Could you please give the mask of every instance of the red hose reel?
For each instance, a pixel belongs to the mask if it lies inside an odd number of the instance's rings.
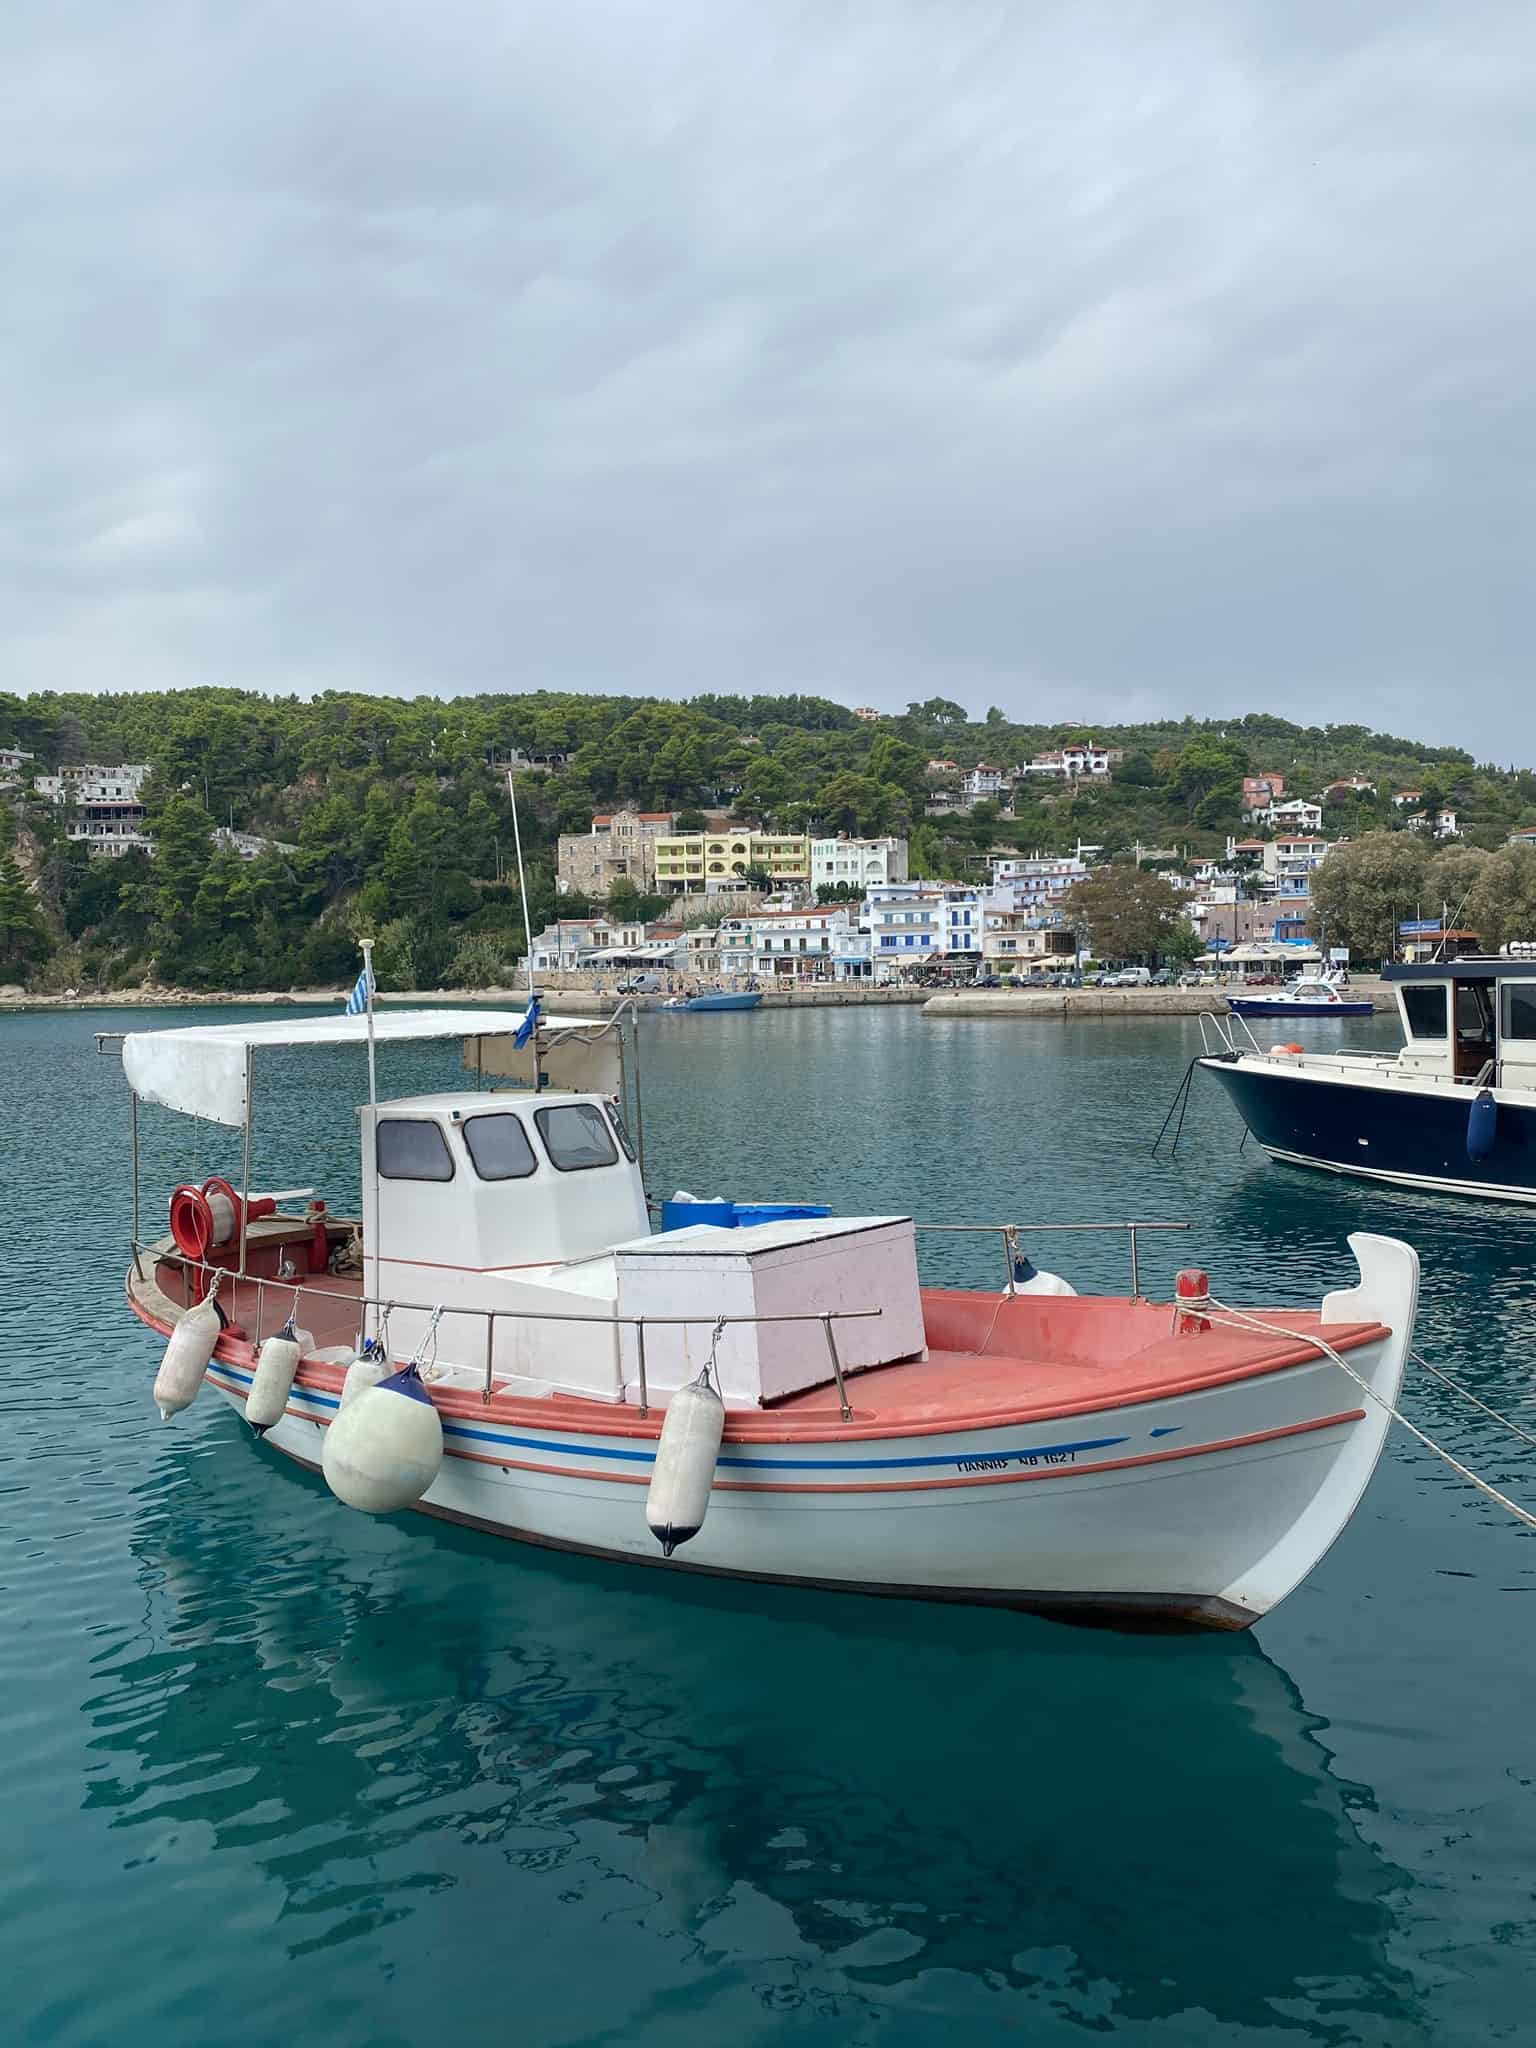
[[[178,1186],[171,1195],[169,1214],[170,1233],[178,1250],[188,1259],[201,1262],[238,1250],[243,1210],[247,1222],[275,1213],[276,1199],[256,1196],[245,1206],[233,1187],[224,1177],[211,1176],[199,1187],[188,1184]]]

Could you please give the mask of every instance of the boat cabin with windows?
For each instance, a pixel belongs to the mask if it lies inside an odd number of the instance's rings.
[[[1450,961],[1387,968],[1385,977],[1394,984],[1405,1041],[1399,1060],[1404,1067],[1471,1085],[1536,1089],[1536,957],[1468,957]]]
[[[1250,1034],[1245,1044],[1234,1033],[1200,1061],[1231,1095],[1253,1135],[1273,1159],[1400,1185],[1519,1202],[1536,1202],[1536,947],[1496,957],[1476,956],[1390,967],[1385,974],[1395,991],[1405,1041],[1397,1051],[1362,1048],[1321,1049],[1289,1042],[1264,1048]]]

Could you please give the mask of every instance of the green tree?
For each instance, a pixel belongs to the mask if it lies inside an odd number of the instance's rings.
[[[1239,823],[1242,804],[1242,789],[1240,779],[1234,776],[1211,787],[1195,805],[1192,821],[1200,829],[1226,829]]]
[[[1160,950],[1165,960],[1177,962],[1190,962],[1202,956],[1205,950],[1204,941],[1192,923],[1186,918],[1179,920],[1165,937]]]
[[[1193,819],[1200,803],[1214,790],[1224,788],[1235,779],[1240,782],[1248,767],[1248,752],[1240,743],[1202,736],[1191,740],[1180,750],[1173,765],[1171,780],[1174,791],[1186,804],[1189,817]]]
[[[1398,923],[1417,915],[1425,906],[1429,854],[1422,840],[1413,834],[1376,832],[1333,848],[1313,874],[1310,932],[1334,945],[1346,945],[1361,959],[1388,958],[1396,951]]]
[[[1479,933],[1484,949],[1491,951],[1513,941],[1536,941],[1536,849],[1525,846],[1510,846],[1489,854],[1474,884],[1467,907],[1466,921]]]
[[[1486,851],[1465,845],[1453,844],[1441,848],[1430,856],[1427,868],[1425,890],[1432,914],[1446,913],[1454,926],[1465,926],[1471,904],[1494,856]]]
[[[1064,919],[1075,928],[1086,933],[1096,956],[1107,959],[1150,961],[1169,949],[1183,917],[1183,898],[1162,875],[1137,866],[1115,864],[1093,869],[1067,892],[1062,905]]]
[[[0,855],[0,978],[24,979],[46,960],[52,950],[52,941],[39,907],[13,854],[6,852]]]

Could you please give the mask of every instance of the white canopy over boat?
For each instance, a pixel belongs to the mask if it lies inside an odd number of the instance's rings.
[[[261,1048],[363,1048],[368,1042],[368,1020],[364,1014],[328,1014],[130,1033],[123,1040],[123,1064],[130,1086],[140,1099],[238,1129],[247,1121],[249,1054]],[[523,1026],[525,1011],[446,1008],[374,1011],[373,1036],[377,1046],[419,1041],[510,1037]],[[540,1016],[543,1030],[605,1029],[606,1019]]]
[[[1227,950],[1220,956],[1223,962],[1274,965],[1293,964],[1299,966],[1319,964],[1323,956],[1316,945],[1281,941],[1251,941]]]

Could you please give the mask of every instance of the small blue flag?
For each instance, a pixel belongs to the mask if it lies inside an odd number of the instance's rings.
[[[531,992],[523,1019],[513,1036],[514,1048],[521,1049],[525,1047],[539,1023],[539,1000],[536,992]]]
[[[366,964],[347,1000],[344,1013],[348,1016],[365,1013],[370,1007],[372,992],[369,970]]]

